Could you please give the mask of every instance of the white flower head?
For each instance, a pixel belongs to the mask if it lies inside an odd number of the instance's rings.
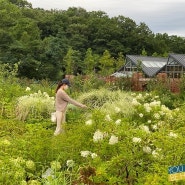
[[[143,148],[143,152],[148,153],[148,154],[151,153],[152,150],[151,149],[149,146],[144,146]]]
[[[159,153],[155,150],[153,150],[152,153],[153,157],[157,158],[159,155]]]
[[[153,121],[149,120],[146,122],[150,123]]]
[[[82,157],[86,158],[92,153],[89,151],[82,151],[80,152]]]
[[[73,167],[74,165],[74,161],[72,160],[67,160],[66,164],[68,168],[69,167]]]
[[[149,127],[145,125],[141,125],[140,128],[142,130],[146,132],[146,133],[150,133]]]
[[[152,128],[155,130],[159,129],[157,128],[159,127],[155,124],[156,125],[152,125]]]
[[[93,159],[97,157],[97,154],[95,153],[91,153],[92,160]]]
[[[120,125],[121,123],[121,119],[119,119],[115,121],[116,126],[117,125]]]
[[[118,137],[117,137],[114,135],[112,135],[109,140],[109,144],[112,145],[116,144],[117,142],[118,144]]]
[[[111,121],[112,120],[110,116],[111,115],[106,115],[105,118],[106,121]]]
[[[134,98],[132,101],[132,105],[135,106],[142,105]]]
[[[143,115],[142,112],[141,114],[140,112],[139,117],[141,117],[142,119]]]
[[[88,120],[84,123],[87,125],[92,125],[92,120],[90,120],[92,119]]]
[[[170,132],[169,135],[171,137],[177,138],[178,136],[178,135],[172,132]]]
[[[115,107],[115,112],[118,113],[122,110],[118,107]]]
[[[156,113],[154,113],[154,118],[156,119],[160,119],[160,114]]]
[[[94,133],[93,140],[95,142],[99,142],[97,141],[103,140],[104,136],[103,132],[102,132],[98,130]]]
[[[140,143],[141,142],[141,138],[135,137],[131,140],[135,143]]]
[[[26,87],[26,91],[30,91],[32,89],[30,87]]]

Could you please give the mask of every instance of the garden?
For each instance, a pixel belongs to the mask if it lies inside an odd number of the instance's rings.
[[[16,77],[16,66],[10,69],[8,65],[3,65],[0,70],[0,168],[1,173],[0,178],[0,184],[5,185],[150,185],[169,185],[173,184],[184,185],[184,180],[170,182],[168,178],[168,168],[171,166],[176,166],[185,164],[185,154],[184,150],[185,138],[185,104],[183,92],[178,94],[172,94],[164,88],[156,86],[145,92],[134,92],[119,87],[119,84],[106,84],[100,80],[93,76],[87,81],[77,76],[72,82],[72,86],[69,91],[70,96],[79,101],[87,105],[89,109],[81,109],[72,105],[68,105],[67,120],[64,125],[65,133],[55,136],[53,135],[56,125],[51,120],[51,113],[54,112],[54,104],[56,83],[45,80],[37,81],[25,79],[20,79]]]

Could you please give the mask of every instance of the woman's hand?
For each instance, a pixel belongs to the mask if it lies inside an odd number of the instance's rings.
[[[83,104],[82,103],[81,108],[87,108],[87,106]]]

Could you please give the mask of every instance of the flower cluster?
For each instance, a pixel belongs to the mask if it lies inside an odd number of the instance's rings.
[[[97,157],[97,154],[95,153],[90,152],[92,151],[82,151],[80,152],[82,157],[87,158],[89,156],[91,156],[92,160],[93,159]]]
[[[157,123],[166,119],[167,118],[172,118],[172,112],[169,108],[164,105],[162,105],[160,101],[158,96],[152,96],[152,94],[147,93],[143,95],[142,94],[136,95],[135,94],[132,103],[133,106],[135,110],[135,115],[134,113],[135,118],[136,119],[138,124],[146,124],[150,126],[155,130],[157,129],[159,125]]]

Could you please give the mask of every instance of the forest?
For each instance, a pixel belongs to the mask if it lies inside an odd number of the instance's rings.
[[[0,64],[18,65],[18,77],[38,80],[42,79],[57,80],[66,74],[77,75],[79,74],[86,75],[90,73],[94,73],[105,76],[109,75],[117,70],[123,65],[126,54],[139,55],[144,54],[150,56],[168,56],[169,53],[185,53],[185,43],[183,38],[176,35],[170,36],[166,33],[153,33],[143,21],[138,24],[133,20],[128,17],[124,17],[124,15],[120,15],[116,17],[109,17],[106,12],[98,11],[87,12],[85,9],[81,8],[72,7],[67,10],[46,10],[38,8],[32,8],[32,4],[24,0],[0,0],[0,15],[1,19],[0,26]]]

